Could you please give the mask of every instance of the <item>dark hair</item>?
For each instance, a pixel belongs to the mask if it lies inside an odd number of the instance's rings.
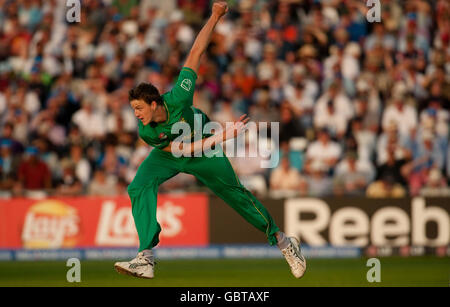
[[[156,101],[156,103],[161,104],[163,104],[163,100],[157,88],[151,84],[149,83],[140,83],[140,84],[129,91],[129,101],[136,100],[144,100],[147,104],[151,104],[152,101]]]

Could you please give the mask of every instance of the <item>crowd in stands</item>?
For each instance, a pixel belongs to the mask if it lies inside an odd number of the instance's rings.
[[[218,25],[200,66],[193,105],[208,114],[211,120],[223,123],[235,120],[246,112],[254,123],[279,123],[278,143],[271,150],[278,158],[274,168],[262,168],[261,163],[266,157],[235,156],[229,158],[242,183],[252,191],[267,195],[402,197],[407,196],[450,196],[450,146],[449,142],[450,80],[450,2],[443,0],[381,0],[380,22],[369,23],[366,17],[370,8],[364,0],[228,0],[230,10]],[[66,0],[0,0],[0,196],[67,195],[124,195],[140,164],[153,149],[137,137],[137,121],[128,101],[128,91],[139,82],[151,82],[163,93],[171,89],[196,35],[210,13],[211,2],[206,0],[82,0],[80,22],[68,23]],[[190,175],[180,174],[160,186],[163,192],[201,190],[203,185]],[[248,136],[244,151],[256,140],[256,136]]]

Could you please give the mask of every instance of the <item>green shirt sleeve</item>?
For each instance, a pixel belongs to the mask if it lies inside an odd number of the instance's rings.
[[[195,88],[195,84],[197,77],[196,73],[190,68],[186,67],[183,67],[180,73],[175,85],[169,93],[167,93],[166,100],[168,104],[183,106],[191,106],[193,103],[193,97]]]

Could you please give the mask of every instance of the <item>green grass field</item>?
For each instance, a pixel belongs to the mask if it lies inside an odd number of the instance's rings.
[[[184,287],[275,287],[328,286],[413,286],[439,286],[448,287],[450,278],[450,258],[422,257],[401,258],[397,257],[379,258],[381,262],[381,283],[369,283],[366,279],[367,271],[371,268],[366,266],[367,259],[309,259],[307,272],[303,278],[298,280],[291,276],[288,266],[283,259],[252,259],[182,260],[158,260],[154,279],[150,280],[136,278],[116,273],[113,268],[114,261],[81,261],[81,283],[70,283],[66,281],[66,274],[69,269],[64,261],[14,262],[0,262],[0,286],[111,286]]]

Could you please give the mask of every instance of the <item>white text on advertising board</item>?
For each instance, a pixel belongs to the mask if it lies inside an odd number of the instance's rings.
[[[448,212],[443,208],[426,204],[424,198],[412,198],[411,203],[411,214],[398,207],[387,206],[377,209],[371,217],[360,208],[349,206],[341,208],[332,213],[330,207],[324,200],[311,198],[303,199],[288,199],[285,204],[285,230],[288,235],[300,236],[302,241],[311,246],[321,246],[330,244],[337,246],[352,246],[363,247],[368,245],[383,246],[403,246],[407,245],[436,247],[449,245],[450,240],[450,220]],[[431,237],[427,235],[426,228],[427,223],[434,223],[437,227],[435,236]],[[301,219],[301,214],[314,214],[314,219]],[[322,233],[328,229],[329,243]]]
[[[100,217],[95,240],[96,244],[100,246],[134,246],[138,245],[139,241],[132,214],[131,208],[127,206],[118,208],[117,207],[114,201],[106,201],[102,204]],[[182,223],[179,217],[184,214],[184,209],[180,206],[174,205],[171,201],[166,201],[160,206],[158,206],[157,219],[162,228],[161,235],[163,237],[173,237],[178,235],[181,231],[183,227]]]

